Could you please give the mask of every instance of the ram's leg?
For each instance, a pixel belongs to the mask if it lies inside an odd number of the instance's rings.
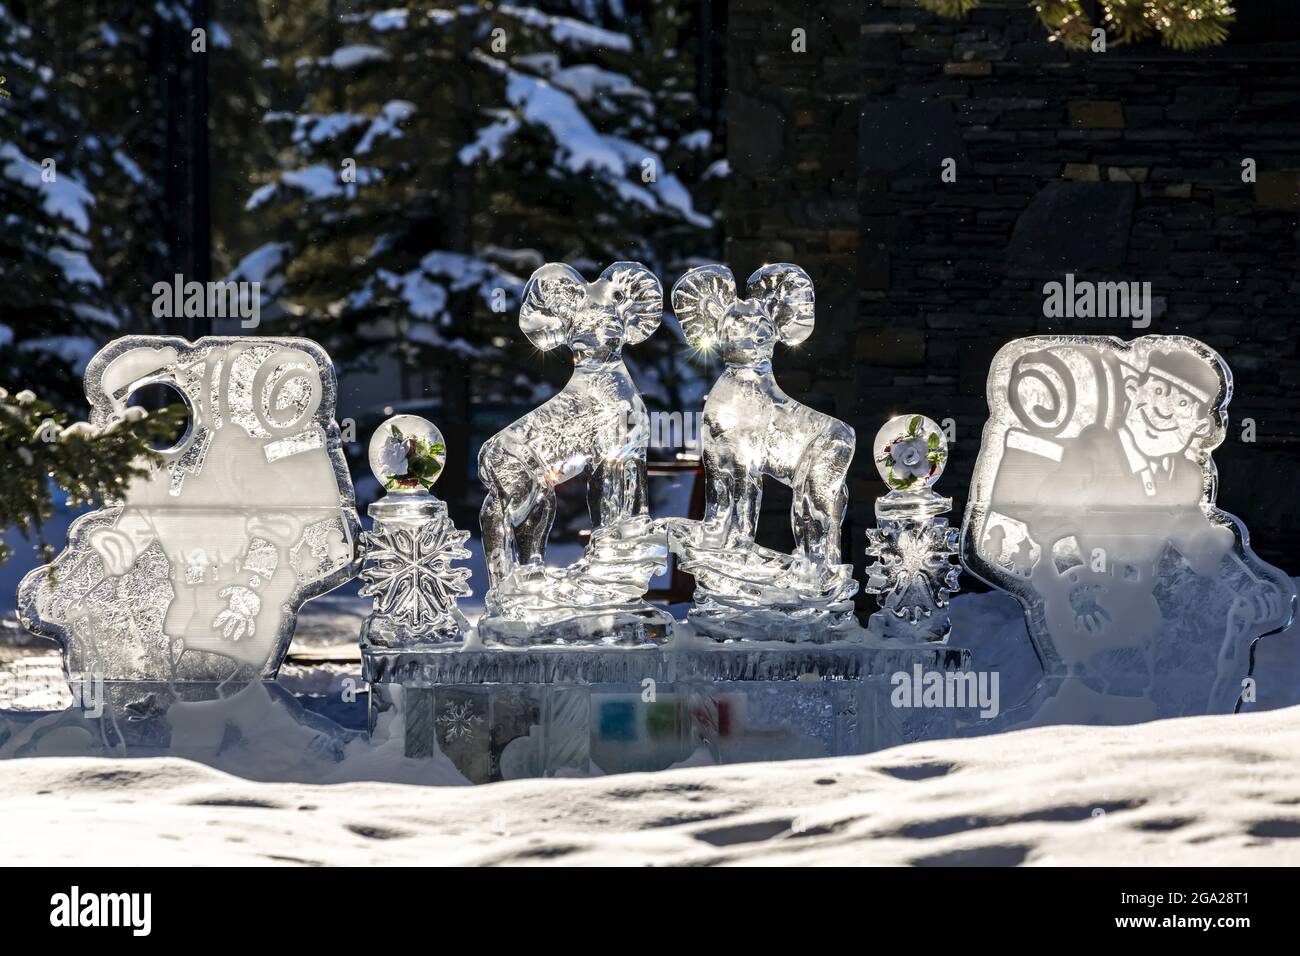
[[[544,563],[545,549],[554,521],[556,510],[556,495],[552,486],[543,476],[532,489],[532,505],[514,530],[516,546],[520,563],[525,564],[532,562]]]
[[[489,586],[495,588],[510,571],[513,561],[513,547],[509,526],[505,519],[502,509],[494,493],[490,491],[486,495],[480,511],[480,526],[489,579]]]
[[[588,509],[593,530],[632,515],[646,514],[648,510],[648,488],[645,459],[637,457],[602,462],[588,472]]]
[[[623,489],[622,480],[623,472],[621,462],[601,460],[598,464],[594,462],[587,474],[587,497],[590,520],[593,532],[617,517],[621,510]]]
[[[487,493],[479,515],[491,586],[496,587],[513,569],[517,561],[527,561],[542,554],[554,514],[554,493],[541,470],[531,466],[500,443],[489,440],[479,455],[479,472]]]
[[[795,489],[791,517],[797,552],[808,560],[828,565],[841,563],[840,533],[848,498],[846,485],[847,473],[855,450],[855,434],[850,427],[839,421],[833,421],[831,428],[809,446],[803,478]]]
[[[720,448],[709,442],[704,448],[702,459],[705,484],[705,504],[704,525],[710,537],[721,541],[727,533],[734,519],[733,513],[735,501],[733,468],[728,450]]]
[[[637,515],[648,514],[649,510],[648,477],[646,460],[643,452],[641,456],[630,459],[624,464],[625,474],[625,487],[627,491],[630,514]]]
[[[731,479],[732,487],[736,496],[731,526],[729,530],[729,543],[747,546],[753,542],[755,538],[763,491],[763,475],[761,471],[749,467],[744,463],[737,461],[733,466]]]
[[[737,457],[734,448],[723,442],[710,442],[705,445],[703,457],[706,486],[705,529],[714,546],[726,547],[747,546],[754,538],[762,493],[762,475]]]

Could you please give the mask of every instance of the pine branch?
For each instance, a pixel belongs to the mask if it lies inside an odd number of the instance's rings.
[[[1235,20],[1235,11],[1230,0],[1101,0],[1101,23],[1113,43],[1135,43],[1158,36],[1162,45],[1181,51],[1189,51],[1219,45],[1227,40],[1230,26]],[[1049,40],[1073,49],[1086,49],[1090,45],[1092,32],[1096,25],[1079,0],[1030,0],[1030,5],[1049,32]],[[980,6],[981,0],[917,0],[921,7],[948,18],[961,18]]]
[[[172,406],[148,414],[144,409],[128,409],[123,416],[98,429],[83,421],[69,425],[65,414],[25,389],[12,396],[0,387],[0,454],[8,464],[5,482],[0,483],[0,528],[16,527],[37,544],[43,558],[49,560],[51,550],[41,536],[42,525],[53,516],[52,481],[68,493],[68,507],[94,506],[121,499],[132,481],[146,477],[161,460],[151,443],[170,441],[185,420],[188,411],[183,406]],[[0,565],[11,556],[12,550],[0,540]]]

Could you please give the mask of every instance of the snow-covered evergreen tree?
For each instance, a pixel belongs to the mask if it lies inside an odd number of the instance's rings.
[[[418,373],[407,391],[453,404],[459,399],[440,385],[472,375],[472,393],[458,401],[522,398],[532,393],[542,364],[515,327],[519,293],[531,270],[547,260],[567,260],[592,277],[612,260],[638,259],[670,281],[694,257],[715,253],[715,231],[703,183],[716,146],[700,125],[683,13],[690,5],[668,2],[634,18],[615,0],[572,0],[539,7],[477,2],[452,5],[418,2],[393,10],[390,0],[318,1],[321,16],[277,26],[280,78],[267,78],[280,100],[259,120],[280,136],[281,161],[250,194],[246,207],[264,226],[263,239],[236,268],[233,278],[263,281],[263,295],[278,294],[280,324],[324,342],[348,367],[394,353]],[[663,334],[628,355],[645,370],[644,387],[671,408],[681,408],[671,361],[657,375],[648,367],[674,349]],[[547,359],[556,380],[565,375],[561,363]]]
[[[184,321],[159,321],[152,313],[153,285],[178,271],[188,274],[194,237],[191,123],[196,109],[192,65],[211,68],[212,194],[232,193],[237,179],[242,193],[253,169],[263,167],[270,153],[269,138],[248,129],[247,115],[258,108],[255,70],[264,31],[257,2],[234,0],[220,5],[226,23],[211,22],[196,37],[189,3],[175,0],[140,3],[135,0],[0,0],[0,71],[10,96],[0,99],[0,212],[7,226],[0,237],[0,276],[12,277],[0,315],[0,383],[15,390],[30,386],[65,408],[82,405],[80,374],[88,358],[112,337],[127,332],[186,333]],[[238,234],[246,217],[239,210],[236,217],[214,215],[214,256],[220,269],[228,233]]]
[[[53,68],[41,58],[31,27],[0,2],[0,71],[7,96],[0,98],[0,279],[5,291],[0,311],[0,382],[13,389],[36,387],[54,403],[68,408],[81,402],[80,372],[98,346],[118,325],[110,309],[102,274],[92,262],[91,253],[97,213],[95,197],[87,185],[85,167],[98,156],[98,144],[83,141],[84,121]]]

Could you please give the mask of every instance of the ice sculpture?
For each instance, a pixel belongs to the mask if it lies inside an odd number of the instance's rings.
[[[176,337],[129,336],[109,344],[90,361],[84,377],[93,426],[106,427],[125,413],[132,395],[149,384],[164,383],[176,390],[188,406],[190,427],[149,476],[132,484],[123,501],[82,516],[71,526],[68,545],[49,566],[33,570],[21,583],[18,596],[19,617],[27,628],[61,643],[67,672],[110,682],[229,682],[274,678],[289,645],[301,603],[348,580],[356,571],[355,539],[358,528],[353,492],[334,419],[336,382],[328,355],[312,341],[291,338],[211,337],[192,343]]]
[[[460,596],[470,596],[469,568],[451,568],[451,562],[471,557],[464,545],[470,532],[455,529],[445,504],[430,492],[445,463],[445,445],[439,429],[425,419],[412,415],[397,415],[380,424],[369,445],[369,464],[387,494],[367,508],[374,528],[363,536],[365,558],[359,595],[373,597],[373,611],[362,626],[362,646],[399,647],[462,642],[469,625],[455,603]]]
[[[478,648],[471,642],[453,650],[378,651],[366,656],[372,742],[385,753],[455,765],[472,783],[531,776],[566,776],[653,771],[676,765],[810,758],[859,753],[912,741],[954,735],[961,721],[978,720],[989,682],[970,683],[971,652],[944,644],[843,642],[817,645],[770,642],[720,643],[687,635],[684,627],[667,646],[631,650],[615,647]],[[916,692],[900,701],[899,677],[914,675]],[[947,686],[952,706],[932,706],[929,687],[937,680],[941,705]]]
[[[945,641],[952,630],[948,611],[949,597],[958,589],[958,569],[955,565],[959,532],[942,516],[952,508],[952,500],[932,490],[946,464],[948,451],[946,438],[937,424],[927,417],[913,414],[892,418],[879,431],[874,442],[874,461],[890,492],[876,500],[877,528],[867,530],[867,554],[876,559],[866,567],[868,592],[877,595],[881,608],[869,620],[868,629],[873,636],[914,642]]]
[[[1191,337],[1152,335],[1127,343],[1112,337],[1044,336],[1012,341],[996,355],[987,382],[989,413],[963,526],[962,557],[970,571],[1019,598],[1046,677],[1038,699],[1039,719],[1105,723],[1234,710],[1252,669],[1254,642],[1290,623],[1296,598],[1292,581],[1252,553],[1243,523],[1216,507],[1216,471],[1210,454],[1224,439],[1232,378],[1220,355]]]
[[[640,645],[663,643],[671,631],[671,616],[642,600],[651,578],[666,568],[667,550],[661,525],[647,516],[646,453],[649,432],[646,409],[621,357],[623,347],[643,341],[660,325],[663,291],[657,278],[639,263],[616,262],[590,285],[569,265],[552,263],[535,271],[524,291],[519,325],[541,351],[567,345],[573,354],[574,374],[559,393],[485,442],[479,454],[479,475],[488,491],[480,515],[490,586],[478,632],[487,642],[510,645],[596,643]],[[583,557],[565,569],[546,566],[545,549],[555,514],[555,486],[580,475],[586,479],[593,532]]]
[[[855,448],[855,433],[848,425],[794,401],[780,389],[772,373],[771,359],[777,340],[794,347],[809,337],[814,325],[814,294],[811,279],[797,265],[773,264],[756,271],[749,279],[747,299],[738,299],[733,273],[722,265],[703,266],[685,273],[672,290],[672,304],[689,344],[703,351],[717,350],[726,366],[705,400],[701,433],[706,484],[706,513],[703,522],[675,519],[669,525],[671,546],[680,557],[682,568],[696,577],[695,604],[688,617],[697,630],[719,640],[833,641],[857,630],[851,600],[857,589],[850,565],[840,563],[840,530],[847,501],[846,476]],[[797,547],[789,556],[756,544],[755,534],[765,474],[793,489],[791,519]]]

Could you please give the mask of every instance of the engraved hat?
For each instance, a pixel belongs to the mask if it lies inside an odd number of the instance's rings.
[[[1211,405],[1220,390],[1220,381],[1216,370],[1208,363],[1199,357],[1188,352],[1155,351],[1150,356],[1147,373],[1163,379],[1196,398],[1201,403],[1207,406]]]

